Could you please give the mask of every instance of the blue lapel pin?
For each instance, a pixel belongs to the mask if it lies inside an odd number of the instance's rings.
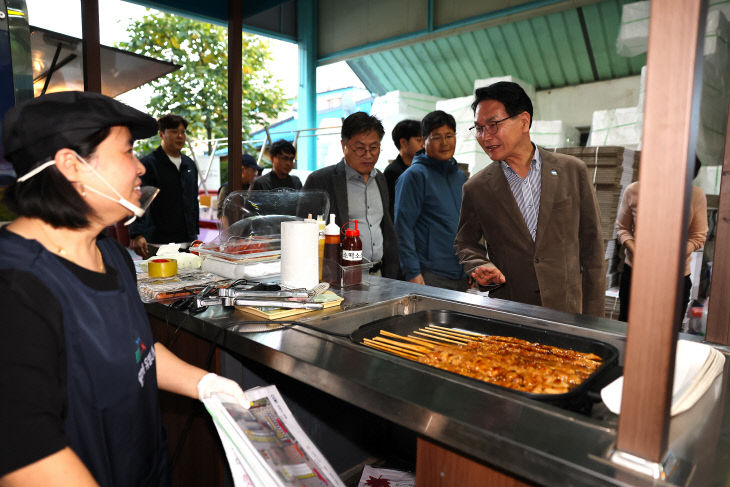
[[[557,170],[553,169],[552,171],[551,169],[551,174],[555,176],[559,175],[558,174]]]

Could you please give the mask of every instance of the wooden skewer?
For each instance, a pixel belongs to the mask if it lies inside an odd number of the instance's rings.
[[[466,330],[456,330],[452,328],[448,328],[436,325],[428,325],[427,328],[435,328],[440,330],[447,331],[451,333],[474,337],[475,338],[480,338],[486,335],[482,333],[471,332]]]
[[[408,358],[414,360],[423,354],[399,348],[394,346],[381,343],[368,339],[363,339],[363,344],[375,348],[403,357]]]
[[[418,330],[413,333],[415,334],[425,336],[438,340],[459,345],[463,345],[464,343],[460,341],[450,340],[452,339],[445,338],[426,332]]]
[[[417,360],[417,356],[405,353],[400,352],[390,349],[386,347],[380,346],[370,343],[363,342],[364,346],[382,351],[394,355],[414,361]]]
[[[429,326],[424,330],[450,337],[456,339],[462,340],[470,342],[478,341],[478,339],[470,335],[467,335],[452,331],[448,330],[444,330],[439,327],[435,327]]]
[[[444,337],[449,339],[456,340],[461,343],[468,343],[472,341],[472,340],[460,337],[453,334],[448,334],[450,333],[443,332],[436,330],[426,328],[420,330],[422,331],[431,334],[434,336]]]
[[[410,344],[393,340],[379,336],[375,336],[373,340],[380,342],[414,351],[420,353],[426,353],[431,351],[431,349],[422,346]]]
[[[433,344],[434,342],[413,338],[414,337],[403,336],[390,332],[382,330],[381,329],[380,333],[385,336],[396,338],[414,343],[422,346],[429,349],[429,351],[434,348]]]
[[[389,343],[368,339],[363,339],[368,341],[368,343],[391,348],[402,352],[420,356],[424,354],[422,352],[404,347],[399,344],[395,343]]]
[[[409,335],[408,337],[418,343],[423,342],[424,346],[428,346],[424,344],[427,344],[435,346],[441,346],[444,344],[437,341],[414,337],[413,335]]]

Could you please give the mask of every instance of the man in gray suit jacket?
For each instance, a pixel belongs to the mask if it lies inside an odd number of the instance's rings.
[[[377,263],[370,272],[381,271],[383,277],[397,278],[399,269],[399,260],[396,234],[391,216],[387,182],[382,173],[374,168],[379,156],[381,142],[384,132],[381,122],[375,117],[362,112],[357,112],[347,117],[343,122],[341,133],[341,142],[345,158],[335,165],[320,169],[310,174],[303,188],[305,190],[313,189],[326,191],[330,200],[330,211],[336,215],[335,221],[340,226],[357,218],[363,247],[363,257]]]
[[[475,124],[472,130],[481,146],[494,162],[472,177],[463,187],[463,198],[455,246],[455,250],[467,273],[482,286],[501,286],[490,292],[490,296],[571,312],[603,316],[605,293],[604,249],[600,225],[600,216],[595,192],[584,163],[576,158],[539,149],[531,142],[529,133],[533,111],[530,99],[519,85],[509,82],[501,82],[476,90],[474,104]]]

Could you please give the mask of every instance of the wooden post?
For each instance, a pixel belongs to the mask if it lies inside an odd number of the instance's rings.
[[[242,0],[228,0],[228,7],[228,120],[228,193],[242,189],[241,167],[242,149]]]
[[[84,90],[100,93],[102,92],[101,75],[100,52],[99,13],[98,0],[82,0],[82,37],[83,65]]]
[[[713,271],[711,285],[711,293],[707,318],[706,337],[708,341],[726,345],[730,345],[730,285],[730,103],[728,109],[728,123],[726,127],[726,133],[721,183],[718,207],[718,216],[713,263]]]
[[[643,140],[639,178],[640,190],[637,212],[636,247],[632,280],[625,364],[623,395],[618,429],[617,448],[650,461],[660,462],[666,452],[677,333],[679,324],[681,284],[684,271],[688,210],[691,193],[691,173],[694,166],[698,122],[700,79],[695,79],[700,72],[707,2],[692,0],[664,0],[651,2]]]

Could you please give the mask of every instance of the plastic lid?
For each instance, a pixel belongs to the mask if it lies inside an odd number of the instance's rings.
[[[346,229],[345,234],[346,237],[359,237],[360,233],[358,229],[358,220],[353,220],[355,225],[355,229]]]
[[[325,228],[325,235],[335,235],[339,236],[340,234],[340,228],[335,222],[335,214],[333,213],[331,214],[330,215],[330,220],[326,227]]]

